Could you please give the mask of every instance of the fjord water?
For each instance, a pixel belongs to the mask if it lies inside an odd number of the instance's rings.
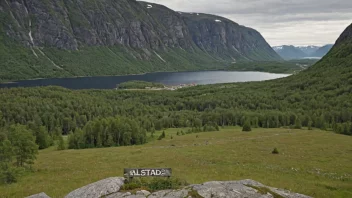
[[[31,80],[17,81],[13,83],[0,84],[0,88],[11,87],[25,87],[48,86],[60,86],[71,89],[111,89],[116,88],[116,85],[120,83],[135,80],[161,83],[167,85],[189,84],[194,83],[200,85],[210,84],[227,83],[237,82],[260,81],[269,80],[288,76],[288,74],[277,74],[261,72],[249,72],[227,71],[199,71],[197,72],[168,72],[152,73],[137,75],[115,76],[84,77],[74,78],[63,78],[43,79]]]

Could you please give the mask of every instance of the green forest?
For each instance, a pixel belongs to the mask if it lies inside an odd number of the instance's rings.
[[[311,66],[315,64],[318,60],[314,59],[300,59],[302,60],[298,60],[280,61],[282,62],[276,61],[271,61],[253,62],[243,61],[235,63],[228,67],[229,70],[240,71],[257,71],[261,72],[280,73],[293,73],[298,72]]]
[[[120,89],[146,89],[147,87],[152,88],[163,88],[166,86],[162,85],[164,84],[151,82],[141,81],[130,81],[122,83],[121,83],[117,85],[117,88]]]

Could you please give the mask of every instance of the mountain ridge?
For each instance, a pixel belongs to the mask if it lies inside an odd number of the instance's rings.
[[[0,52],[5,60],[0,66],[4,70],[0,74],[1,80],[57,77],[130,74],[160,71],[176,71],[214,69],[225,68],[233,62],[238,60],[253,61],[278,61],[282,60],[270,47],[260,33],[253,29],[242,26],[228,19],[218,16],[203,14],[193,14],[176,12],[162,5],[132,0],[113,1],[109,0],[92,1],[84,0],[52,0],[48,1],[20,0],[5,0],[0,2]]]
[[[303,51],[296,47],[292,45],[284,45],[280,46],[276,46],[272,48],[284,59],[287,60],[295,59],[299,59],[306,56],[306,55]]]
[[[315,57],[320,58],[326,55],[333,45],[331,44],[325,44],[327,45],[319,46],[310,45],[308,46],[301,46],[289,45],[273,46],[272,48],[283,58],[287,60],[296,59],[303,59],[309,57]]]

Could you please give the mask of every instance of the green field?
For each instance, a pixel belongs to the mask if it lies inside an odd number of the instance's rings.
[[[189,134],[181,136],[175,134],[182,129],[166,129],[166,138],[160,141],[155,139],[160,135],[160,131],[155,134],[153,139],[148,135],[149,143],[139,146],[57,151],[53,147],[40,151],[38,158],[34,166],[35,172],[21,177],[18,183],[0,186],[0,197],[22,197],[41,192],[45,192],[52,197],[63,197],[72,190],[107,177],[122,176],[123,168],[130,167],[172,167],[174,177],[186,180],[190,183],[199,183],[214,180],[230,180],[253,179],[267,185],[286,189],[316,197],[352,197],[352,137],[319,130],[261,129],[255,129],[251,132],[242,132],[240,128],[224,128],[219,132],[209,132]],[[278,148],[280,155],[271,154],[274,147]]]

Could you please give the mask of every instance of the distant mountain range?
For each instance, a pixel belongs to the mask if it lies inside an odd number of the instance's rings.
[[[287,60],[296,59],[302,59],[310,57],[310,58],[314,57],[319,58],[321,58],[327,54],[332,47],[334,45],[330,44],[328,44],[321,47],[317,46],[298,46],[288,45],[276,46],[272,48],[283,58]]]

